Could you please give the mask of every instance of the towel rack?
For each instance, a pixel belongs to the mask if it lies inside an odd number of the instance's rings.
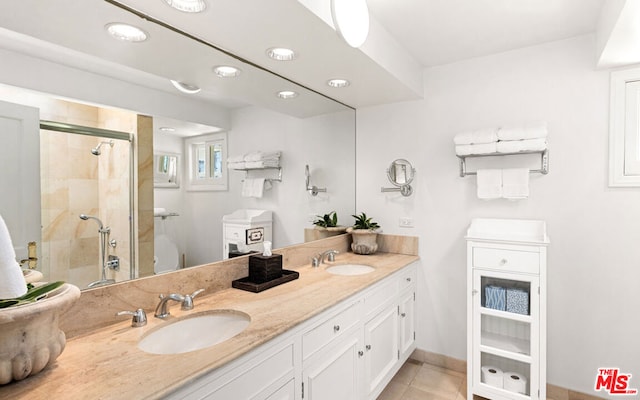
[[[549,153],[548,148],[544,150],[536,151],[526,151],[511,153],[495,153],[483,154],[461,155],[455,155],[459,158],[460,170],[460,177],[471,175],[477,175],[477,172],[468,172],[466,169],[466,158],[487,157],[504,156],[513,155],[536,154],[540,154],[541,158],[541,165],[539,169],[530,170],[530,173],[540,173],[546,175],[549,171]]]
[[[265,181],[272,182],[282,182],[282,167],[263,167],[261,168],[251,168],[235,169],[233,170],[244,171],[245,173],[245,178],[247,178],[249,174],[249,171],[264,170],[277,170],[278,174],[277,178],[265,178]]]

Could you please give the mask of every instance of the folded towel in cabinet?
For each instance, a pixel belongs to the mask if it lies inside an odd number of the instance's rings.
[[[548,134],[546,122],[536,122],[520,126],[508,126],[500,128],[497,133],[498,140],[518,140],[540,138],[546,138]]]
[[[477,195],[479,199],[496,199],[502,197],[502,170],[498,169],[479,169],[477,172]]]
[[[456,154],[460,156],[470,155],[489,154],[497,152],[497,143],[493,142],[495,143],[476,144],[460,145],[456,145],[455,148]]]
[[[488,128],[479,130],[464,132],[455,135],[454,140],[455,145],[480,144],[496,142],[498,139],[497,134],[498,128]]]
[[[523,168],[515,168],[511,169],[506,169],[502,170],[502,197],[508,199],[514,200],[527,198],[529,195],[529,175],[530,177],[529,169]]]
[[[547,149],[547,143],[546,138],[539,138],[535,139],[513,140],[501,141],[497,142],[496,148],[498,153],[514,153],[528,151],[541,151]]]

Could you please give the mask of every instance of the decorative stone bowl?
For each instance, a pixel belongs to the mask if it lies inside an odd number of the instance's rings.
[[[364,255],[374,254],[378,250],[377,237],[378,232],[373,230],[365,229],[354,229],[350,227],[347,230],[348,233],[351,233],[353,241],[351,245],[351,248],[354,253]]]
[[[67,310],[80,297],[80,291],[76,286],[67,283],[47,294],[46,298],[30,304],[0,309],[0,384],[6,384],[12,381],[18,381],[35,374],[52,364],[64,349],[66,342],[65,334],[59,328],[59,316]]]

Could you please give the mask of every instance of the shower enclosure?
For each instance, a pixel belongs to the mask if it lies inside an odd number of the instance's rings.
[[[83,289],[135,278],[132,222],[133,168],[131,135],[128,133],[41,120],[40,130],[42,225],[42,271],[51,281],[62,280],[73,283]]]

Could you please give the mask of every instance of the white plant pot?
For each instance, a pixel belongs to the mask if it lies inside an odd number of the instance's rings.
[[[378,250],[377,237],[378,233],[379,232],[365,229],[358,229],[348,228],[347,232],[351,233],[353,241],[351,245],[351,248],[354,253],[364,255],[374,254]]]

